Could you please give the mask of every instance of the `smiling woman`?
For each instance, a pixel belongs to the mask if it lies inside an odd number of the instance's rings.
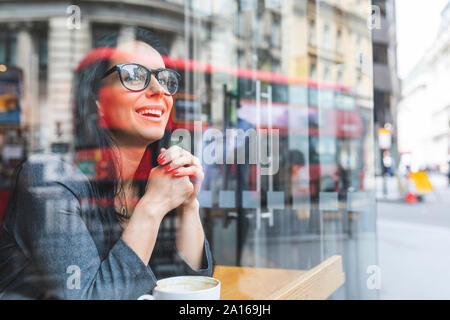
[[[131,41],[117,46],[117,53],[112,56],[109,70],[104,73],[103,86],[99,91],[99,97],[96,103],[107,127],[115,130],[116,134],[122,132],[122,137],[114,137],[128,145],[140,143],[147,145],[149,141],[154,142],[163,136],[165,127],[173,105],[172,95],[176,93],[178,86],[178,80],[177,73],[169,69],[165,69],[163,59],[156,49],[141,41]],[[149,116],[149,113],[155,114],[158,110],[161,114],[157,117]]]
[[[100,41],[102,48],[89,53],[77,69],[74,81],[76,155],[93,149],[105,155],[109,170],[103,177],[86,175],[77,161],[70,163],[51,155],[33,156],[18,169],[15,189],[7,210],[0,239],[0,297],[6,299],[12,298],[103,299],[136,299],[152,290],[158,278],[177,275],[212,275],[212,258],[208,242],[204,235],[197,197],[203,178],[203,172],[199,160],[185,150],[176,146],[169,148],[165,145],[165,130],[173,105],[172,95],[176,93],[180,79],[176,72],[165,67],[161,54],[166,54],[155,37],[146,30],[135,28],[134,39],[126,39],[118,43],[118,34],[112,34]],[[169,238],[163,239],[159,231],[166,219],[173,219],[176,213],[178,223]],[[157,267],[160,261],[171,262],[172,268],[163,272]]]

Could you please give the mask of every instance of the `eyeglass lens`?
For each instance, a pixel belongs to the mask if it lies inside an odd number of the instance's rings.
[[[128,64],[121,67],[121,77],[125,87],[131,90],[136,91],[144,90],[149,81],[147,77],[150,77],[150,73],[147,69],[142,66],[133,64]],[[175,94],[178,89],[178,80],[177,76],[174,71],[168,70],[161,70],[161,71],[154,73],[158,83],[162,86],[166,93],[171,94]]]

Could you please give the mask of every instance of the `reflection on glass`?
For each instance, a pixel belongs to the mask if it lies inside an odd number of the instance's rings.
[[[15,37],[13,32],[0,32],[0,64],[7,65],[8,73],[0,72],[0,134],[2,187],[0,196],[8,199],[14,169],[20,161],[42,151],[52,151],[60,157],[74,156],[75,144],[94,141],[99,136],[75,137],[76,125],[86,125],[92,120],[86,114],[74,124],[71,93],[75,69],[88,52],[104,46],[105,36],[117,32],[125,40],[133,27],[142,27],[156,34],[167,51],[162,57],[166,68],[174,69],[180,76],[179,88],[173,96],[173,108],[168,117],[164,135],[168,147],[175,143],[201,159],[205,175],[198,197],[204,230],[217,264],[307,270],[335,255],[343,256],[347,282],[332,298],[376,298],[376,293],[365,288],[366,273],[353,271],[377,264],[371,182],[373,173],[372,100],[372,79],[364,71],[362,58],[371,57],[371,36],[366,24],[368,0],[275,1],[249,0],[223,1],[151,1],[138,8],[125,2],[112,4],[110,9],[97,1],[94,7],[80,5],[83,16],[80,29],[66,30],[66,15],[51,17],[45,25],[39,24],[39,41],[33,42],[33,25]],[[108,179],[114,167],[108,152],[91,146],[75,154],[78,167],[89,178]],[[383,48],[374,47],[375,61],[384,60]],[[160,264],[162,272],[171,268],[170,262]],[[26,52],[39,53],[33,58],[26,57]],[[384,100],[380,92],[374,100]],[[100,98],[112,97],[107,91]]]

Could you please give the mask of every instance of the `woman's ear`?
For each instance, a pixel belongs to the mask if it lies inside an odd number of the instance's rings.
[[[98,115],[101,117],[105,116],[104,115],[103,108],[102,108],[100,103],[98,99],[96,99],[95,102],[97,106],[98,111]]]
[[[95,102],[97,106],[97,115],[98,126],[101,128],[107,128],[107,126],[104,111],[101,104],[100,103],[98,99],[96,99]]]

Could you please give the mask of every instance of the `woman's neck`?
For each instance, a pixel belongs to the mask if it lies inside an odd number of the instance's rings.
[[[122,182],[126,185],[131,182],[145,152],[146,147],[137,147],[117,146],[115,150],[116,155],[119,160],[120,167],[116,169],[120,170],[120,175]]]
[[[146,147],[130,147],[118,146],[114,148],[113,147],[115,155],[119,161],[119,168],[116,168],[120,174],[121,193],[114,198],[114,204],[116,208],[116,211],[123,213],[124,207],[126,210],[125,214],[130,217],[133,213],[135,205],[138,200],[136,192],[132,187],[133,178],[136,171],[145,152]],[[127,222],[121,223],[122,228],[126,228]]]

